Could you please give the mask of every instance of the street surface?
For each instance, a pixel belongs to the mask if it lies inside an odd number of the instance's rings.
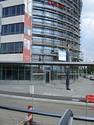
[[[21,107],[27,108],[28,105],[33,105],[33,108],[39,110],[39,111],[55,113],[59,113],[63,114],[66,109],[70,109],[73,111],[74,115],[81,116],[83,116],[94,117],[94,103],[91,105],[86,103],[78,102],[67,101],[57,100],[56,101],[47,99],[43,100],[43,98],[40,100],[38,97],[36,100],[32,97],[27,98],[23,97],[19,98],[9,97],[12,95],[6,96],[1,96],[2,92],[11,92],[20,93],[24,95],[25,94],[30,95],[34,94],[38,94],[43,96],[47,95],[46,96],[50,95],[53,96],[58,96],[68,98],[66,97],[74,98],[74,101],[76,101],[75,98],[84,98],[89,94],[94,94],[94,83],[93,79],[92,81],[88,79],[83,78],[79,78],[78,80],[72,82],[70,85],[71,90],[69,90],[69,91],[65,89],[65,84],[61,82],[65,82],[63,81],[57,81],[47,84],[42,83],[40,84],[24,84],[19,82],[15,84],[4,84],[0,83],[0,91],[2,91],[0,94],[0,105],[5,105]],[[25,113],[16,112],[4,110],[0,109],[0,125],[19,125],[20,122],[26,120],[27,118],[27,114]],[[41,125],[58,125],[58,123],[59,119],[49,117],[41,116],[34,115],[33,119]],[[94,125],[94,123],[85,122],[77,121],[73,121],[73,125]]]
[[[73,111],[74,115],[81,116],[90,116],[94,117],[94,109],[93,105],[88,107],[87,105],[89,104],[86,104],[82,103],[84,104],[76,103],[78,104],[69,103],[57,100],[57,101],[44,100],[36,99],[36,100],[32,98],[31,99],[27,98],[23,99],[19,98],[20,99],[15,98],[0,96],[0,105],[4,105],[15,106],[27,108],[28,105],[33,105],[33,108],[39,110],[39,111],[55,113],[59,113],[63,114],[66,109],[71,109]],[[22,113],[11,111],[4,110],[0,109],[0,125],[19,125],[20,122],[26,120],[27,116],[27,114],[26,113]],[[57,125],[59,120],[58,118],[53,118],[49,117],[41,116],[34,115],[34,121],[38,122],[41,125]],[[94,125],[94,123],[85,122],[77,121],[73,121],[73,125]]]

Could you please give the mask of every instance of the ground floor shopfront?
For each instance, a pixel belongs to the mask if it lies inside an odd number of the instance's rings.
[[[50,83],[50,81],[55,80],[55,81],[58,80],[66,80],[66,66],[52,65],[32,65],[24,64],[8,63],[1,63],[0,66],[0,80],[3,81],[9,80],[10,81],[28,81],[26,82],[30,81],[28,82],[32,81],[37,82],[41,81],[45,83]],[[69,79],[74,79],[72,80],[78,79],[79,73],[79,68],[75,66],[76,67],[71,66],[70,68],[69,66]]]

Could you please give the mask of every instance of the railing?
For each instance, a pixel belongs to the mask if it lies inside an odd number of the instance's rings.
[[[69,109],[68,109],[64,112],[63,116],[60,114],[56,114],[58,113],[54,114],[56,113],[44,112],[36,110],[32,109],[34,110],[31,110],[19,107],[13,107],[5,105],[4,107],[4,105],[0,105],[0,109],[9,110],[10,111],[14,111],[26,113],[30,113],[43,116],[47,116],[56,118],[60,118],[58,125],[72,125],[73,120],[77,120],[90,122],[94,122],[94,118],[92,117],[88,117],[74,116],[72,111]],[[26,125],[26,122],[25,123]]]
[[[66,110],[60,120],[58,125],[72,125],[73,117],[73,112],[70,110]]]

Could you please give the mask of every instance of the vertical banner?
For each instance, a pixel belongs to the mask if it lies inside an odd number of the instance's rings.
[[[32,38],[32,0],[24,0],[25,2],[25,6],[24,21],[24,36],[23,51],[23,62],[25,63],[29,63],[31,60],[31,52]]]

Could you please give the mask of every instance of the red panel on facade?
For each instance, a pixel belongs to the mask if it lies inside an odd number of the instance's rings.
[[[33,27],[32,26],[31,16],[30,16],[26,13],[25,12],[24,19],[24,24],[29,28]]]
[[[63,8],[64,6],[64,4],[58,3],[59,2],[49,0],[48,3],[50,5],[55,6],[59,8]]]
[[[29,49],[25,48],[23,48],[23,54],[24,52],[23,57],[23,61],[26,63],[30,62],[31,57],[31,53]]]
[[[62,4],[58,4],[59,9],[60,8],[63,8],[65,6]]]
[[[23,45],[24,43],[23,48],[23,59],[24,63],[29,63],[31,60],[31,51],[32,37],[32,32],[31,34],[32,26],[32,20],[30,15],[29,14],[25,13],[24,18],[24,39],[23,37],[24,42]]]
[[[86,97],[86,101],[92,103],[94,103],[94,95],[87,95]]]
[[[32,39],[32,35],[29,35],[24,33],[24,38],[31,41]]]

